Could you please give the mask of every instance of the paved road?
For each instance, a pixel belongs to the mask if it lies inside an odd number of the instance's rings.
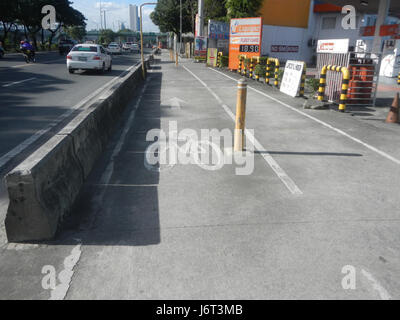
[[[232,129],[235,110],[237,76],[231,73],[221,73],[187,61],[177,69],[164,54],[162,62],[153,69],[147,83],[128,107],[124,122],[87,182],[81,199],[54,241],[35,244],[4,244],[0,251],[0,298],[81,299],[180,299],[295,299],[387,299],[400,297],[400,224],[398,203],[400,167],[400,127],[396,125],[376,125],[345,114],[329,111],[302,110],[302,100],[294,100],[260,84],[252,83],[248,95],[246,124],[249,129],[254,129],[255,142],[248,141],[247,148],[254,157],[254,169],[247,175],[237,175],[236,169],[244,166],[237,164],[225,165],[220,170],[208,171],[195,164],[177,164],[173,166],[152,166],[144,160],[144,152],[151,143],[145,139],[150,129],[161,129],[168,134],[191,128],[190,136],[200,135],[202,129]],[[53,266],[59,277],[55,291],[42,288],[43,266]],[[344,290],[344,276],[349,272],[355,276],[355,289]],[[229,155],[229,143],[223,146]]]
[[[69,74],[66,69],[65,57],[60,57],[59,53],[38,53],[36,64],[27,64],[22,60],[22,56],[15,54],[7,56],[0,61],[0,168],[2,163],[1,157],[38,131],[43,129],[91,94],[119,75],[132,65],[139,61],[140,56],[137,54],[114,56],[113,63],[113,71],[100,75],[93,72],[86,72],[78,74]]]
[[[67,73],[65,58],[56,52],[37,53],[37,64],[26,64],[20,54],[10,54],[0,60],[0,178],[21,161],[36,148],[50,137],[57,129],[56,125],[69,118],[62,118],[67,115],[72,116],[71,112],[80,108],[83,102],[87,100],[99,90],[140,60],[140,54],[129,54],[117,56],[113,56],[113,71],[102,74],[98,74],[94,72],[83,72],[72,74]],[[0,184],[0,227],[2,226],[8,204],[7,195],[3,184]],[[146,49],[146,53],[150,52]]]

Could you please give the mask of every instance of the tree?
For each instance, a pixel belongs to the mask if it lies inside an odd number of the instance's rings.
[[[72,31],[79,37],[76,39],[81,40],[86,34],[85,28],[86,24],[84,15],[80,12],[71,7],[71,2],[68,0],[49,0],[50,4],[54,6],[56,10],[56,19],[58,24],[55,30],[49,29],[51,34],[48,46],[50,50],[52,42],[54,37],[61,27],[65,27],[68,31],[69,28],[76,28]]]
[[[75,40],[82,41],[86,35],[86,30],[84,26],[71,26],[66,28],[66,34],[71,38]]]
[[[3,43],[5,46],[5,41],[7,38],[8,33],[13,25],[17,17],[17,7],[16,2],[12,1],[11,2],[3,0],[1,0],[0,3],[0,20],[2,24],[3,28],[3,35],[0,39]]]
[[[216,20],[224,21],[227,20],[227,15],[226,0],[214,1],[216,0],[205,0],[204,7],[204,15],[207,22],[209,19]]]
[[[161,32],[169,32],[171,31],[178,35],[180,34],[180,0],[158,0],[155,10],[151,13],[150,17],[154,24],[155,24],[159,27]],[[192,31],[192,26],[190,6],[193,0],[182,0],[182,32],[185,33]]]
[[[259,11],[262,5],[263,1],[264,0],[226,0],[227,15],[228,19],[235,18],[256,17],[259,16]]]
[[[105,43],[106,44],[110,44],[108,43],[113,42],[117,35],[110,29],[103,29],[105,30],[101,30],[99,37],[99,43],[101,44]]]

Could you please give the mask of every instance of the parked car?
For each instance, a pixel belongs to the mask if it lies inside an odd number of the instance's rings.
[[[117,43],[110,43],[107,48],[108,48],[108,51],[112,54],[120,54],[122,53],[122,49],[120,45]]]
[[[112,71],[112,57],[103,46],[94,44],[79,44],[74,46],[67,56],[67,68],[70,73],[74,73],[75,70],[96,70],[102,72],[102,74],[105,70]]]

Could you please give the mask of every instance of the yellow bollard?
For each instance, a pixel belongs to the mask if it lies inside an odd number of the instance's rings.
[[[238,81],[237,99],[236,114],[236,118],[234,138],[234,151],[243,151],[245,142],[245,118],[246,108],[247,86],[246,79],[242,79]]]
[[[400,85],[400,73],[399,71],[398,79],[397,83],[398,81],[398,85]]]

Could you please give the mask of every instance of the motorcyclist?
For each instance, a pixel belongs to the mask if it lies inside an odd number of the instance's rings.
[[[33,59],[35,56],[35,51],[33,46],[27,41],[21,41],[20,46],[20,50],[25,53],[27,54],[27,51],[30,51],[30,55],[32,56]]]

